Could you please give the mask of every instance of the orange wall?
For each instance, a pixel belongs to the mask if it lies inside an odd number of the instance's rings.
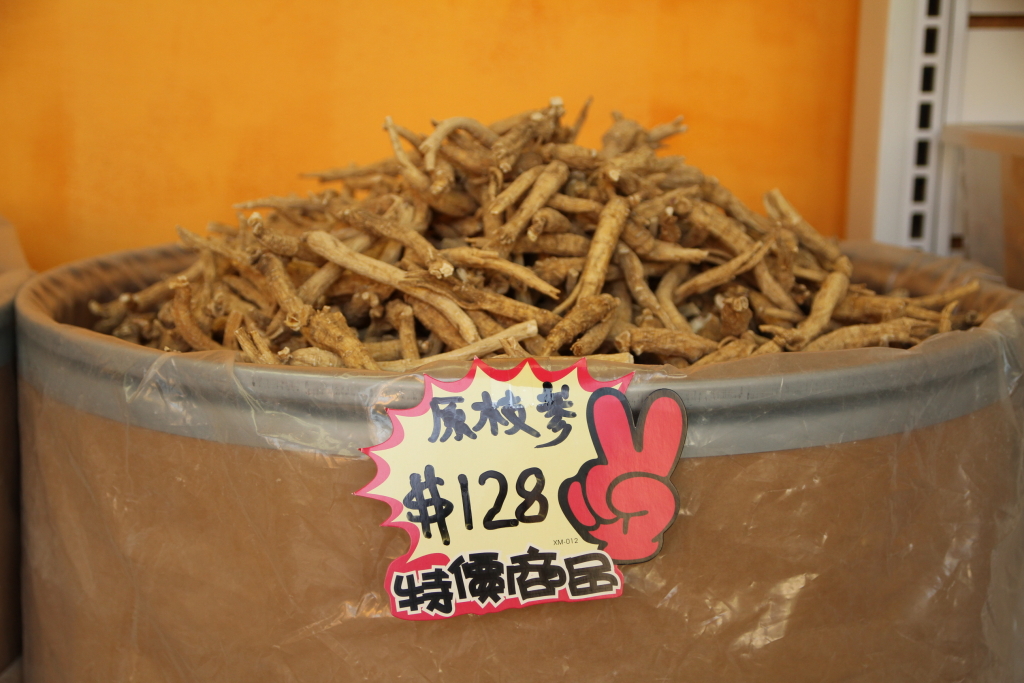
[[[439,2],[310,0],[0,0],[0,212],[17,224],[31,264],[39,269],[95,254],[174,240],[175,223],[201,230],[209,219],[231,220],[235,201],[314,188],[297,173],[387,156],[388,146],[380,125],[386,114],[417,130],[429,130],[429,119],[464,114],[490,120],[563,96],[572,115],[588,94],[597,99],[582,142],[596,144],[614,108],[649,125],[683,113],[691,129],[671,146],[755,205],[764,191],[778,185],[814,225],[829,234],[843,234],[858,0],[693,0],[633,2],[618,0],[443,0]]]

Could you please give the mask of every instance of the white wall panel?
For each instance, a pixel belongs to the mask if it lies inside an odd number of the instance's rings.
[[[968,30],[961,111],[961,121],[975,123],[1024,122],[1024,29],[1013,29],[977,28]]]

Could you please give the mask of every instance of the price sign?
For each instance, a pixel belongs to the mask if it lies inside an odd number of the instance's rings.
[[[678,513],[678,495],[669,478],[685,441],[686,417],[680,398],[673,392],[659,389],[646,398],[635,424],[625,393],[633,373],[606,383],[591,378],[584,359],[562,371],[547,371],[531,358],[511,370],[498,370],[477,359],[464,379],[446,383],[425,375],[424,399],[409,410],[388,410],[394,431],[386,442],[363,450],[377,463],[377,477],[357,494],[389,503],[392,513],[383,525],[400,527],[410,534],[410,550],[390,564],[384,583],[394,616],[414,620],[446,618],[467,613],[481,614],[548,602],[613,598],[622,594],[624,580],[617,565],[651,560],[661,548],[662,536]]]

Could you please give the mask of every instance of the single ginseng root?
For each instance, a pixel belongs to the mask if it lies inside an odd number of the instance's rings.
[[[915,297],[880,294],[851,281],[852,266],[834,241],[819,234],[777,188],[764,194],[764,214],[755,212],[725,187],[676,155],[657,155],[665,140],[686,130],[680,117],[649,129],[617,112],[598,150],[575,143],[590,102],[567,124],[562,100],[488,124],[469,117],[448,118],[423,134],[386,119],[380,144],[393,155],[378,162],[309,174],[329,187],[307,197],[266,197],[238,205],[238,226],[211,223],[206,237],[179,227],[180,240],[196,261],[176,275],[156,277],[148,288],[88,304],[96,331],[168,352],[229,352],[245,363],[409,372],[435,361],[568,355],[687,368],[762,355],[885,345],[908,348],[932,335],[979,325],[982,316],[970,308],[980,290],[977,280]]]

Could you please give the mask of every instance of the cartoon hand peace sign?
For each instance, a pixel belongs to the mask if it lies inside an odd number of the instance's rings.
[[[598,458],[584,464],[575,476],[564,481],[559,490],[559,501],[567,517],[583,538],[598,545],[618,564],[640,563],[650,559],[661,549],[662,536],[675,519],[679,508],[678,493],[669,478],[682,452],[687,426],[685,411],[678,394],[666,389],[656,390],[646,398],[635,427],[625,395],[616,389],[602,388],[592,394],[587,407],[587,421]]]

